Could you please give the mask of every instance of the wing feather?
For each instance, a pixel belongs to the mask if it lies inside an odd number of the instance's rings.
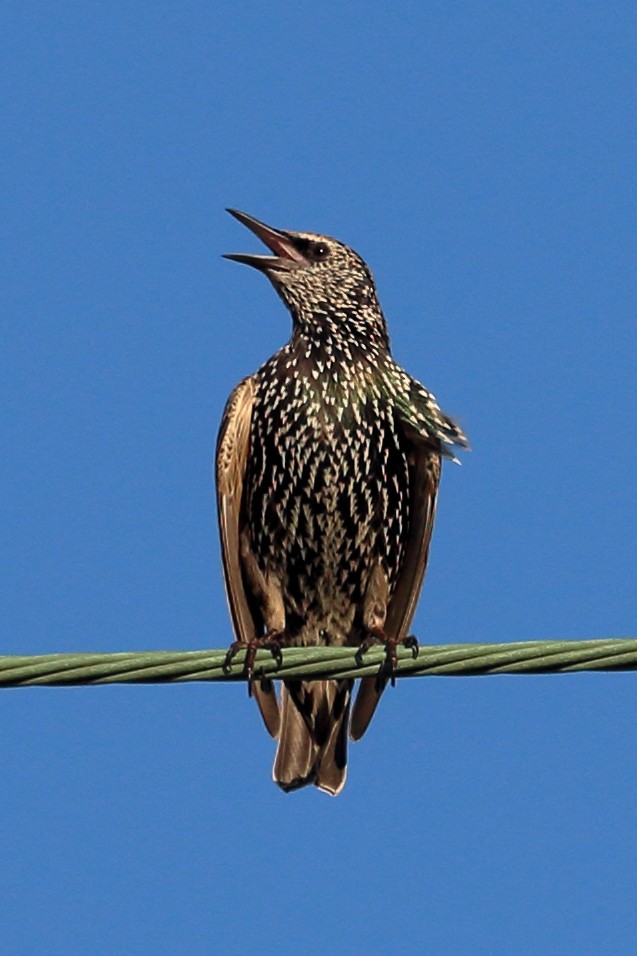
[[[250,433],[255,387],[253,377],[248,377],[238,384],[228,399],[221,422],[216,451],[216,474],[218,518],[226,593],[236,640],[247,643],[261,632],[263,625],[256,602],[250,600],[245,587],[240,554],[240,542],[244,519],[243,497],[250,442]],[[278,736],[280,723],[278,703],[271,682],[254,681],[253,692],[268,732],[274,737]]]
[[[424,440],[407,426],[404,431],[409,444],[410,512],[410,526],[403,564],[392,596],[389,603],[384,631],[387,636],[401,640],[408,635],[424,580],[434,522],[441,468],[441,458],[430,442]],[[350,733],[354,740],[358,740],[365,732],[373,716],[387,681],[374,677],[361,680],[352,714]]]
[[[385,629],[387,634],[402,640],[409,632],[424,580],[435,516],[441,468],[441,456],[423,445],[412,445],[413,462],[410,466],[410,481],[412,489],[410,499],[410,530],[404,559],[394,592],[390,601]]]

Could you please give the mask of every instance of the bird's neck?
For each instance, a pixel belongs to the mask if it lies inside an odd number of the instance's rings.
[[[372,375],[383,367],[390,354],[388,343],[380,338],[358,335],[343,335],[340,331],[332,335],[323,328],[319,333],[315,330],[295,328],[287,348],[288,352],[293,356],[300,366],[318,368],[319,372],[342,369],[353,374],[357,372]]]
[[[320,416],[341,419],[347,407],[351,413],[354,407],[367,401],[369,395],[376,393],[392,362],[387,342],[379,337],[344,335],[341,329],[331,333],[323,327],[319,330],[296,326],[289,342],[278,355],[276,361],[281,374],[297,379],[302,385],[303,395],[321,409]]]
[[[366,358],[372,362],[390,354],[390,347],[385,320],[380,308],[374,314],[366,312],[317,310],[306,313],[292,312],[293,330],[290,345],[297,353],[306,353],[308,359],[315,358],[322,361],[333,353],[350,361]]]

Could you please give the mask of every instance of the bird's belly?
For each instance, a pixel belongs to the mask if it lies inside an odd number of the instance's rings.
[[[306,644],[323,643],[339,645],[360,642],[362,602],[373,567],[379,562],[393,583],[402,558],[408,515],[408,471],[406,459],[396,442],[395,433],[378,421],[369,426],[347,430],[335,425],[307,426],[293,436],[268,434],[262,447],[253,447],[253,466],[248,487],[249,531],[257,560],[263,571],[279,580],[285,609],[288,642]]]

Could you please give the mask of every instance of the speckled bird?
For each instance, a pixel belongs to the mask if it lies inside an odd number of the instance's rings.
[[[279,700],[271,681],[250,681],[266,727],[278,743],[272,777],[283,790],[291,791],[311,783],[334,796],[342,790],[346,777],[348,735],[357,741],[367,728],[396,658],[396,644],[418,645],[408,635],[427,564],[443,456],[455,459],[454,447],[468,445],[461,428],[440,409],[434,396],[392,359],[385,320],[368,265],[350,247],[327,236],[274,229],[232,208],[229,212],[267,246],[273,255],[227,255],[231,259],[264,272],[291,313],[293,329],[289,342],[234,389],[225,408],[218,438],[216,465],[218,509],[225,581],[235,636],[227,660],[243,647],[250,678],[256,647],[267,647],[277,656],[283,646],[356,646],[361,654],[374,642],[386,644],[387,661],[378,678],[363,678],[349,720],[353,680],[283,681]]]

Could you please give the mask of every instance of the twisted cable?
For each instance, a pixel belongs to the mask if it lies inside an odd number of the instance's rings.
[[[415,659],[409,649],[399,648],[396,677],[439,676],[472,676],[492,674],[542,674],[581,671],[637,670],[637,639],[621,638],[576,641],[548,640],[508,643],[476,643],[420,646],[419,654]],[[28,656],[0,656],[0,687],[87,685],[121,683],[162,683],[196,681],[245,681],[243,665],[244,651],[236,655],[229,670],[225,670],[226,650],[200,650],[196,651],[153,651],[114,653],[68,653]],[[383,647],[372,648],[365,654],[361,667],[356,664],[354,648],[314,648],[285,648],[280,668],[269,651],[259,650],[256,657],[255,675],[271,678],[319,679],[374,676],[384,664],[385,654]]]

